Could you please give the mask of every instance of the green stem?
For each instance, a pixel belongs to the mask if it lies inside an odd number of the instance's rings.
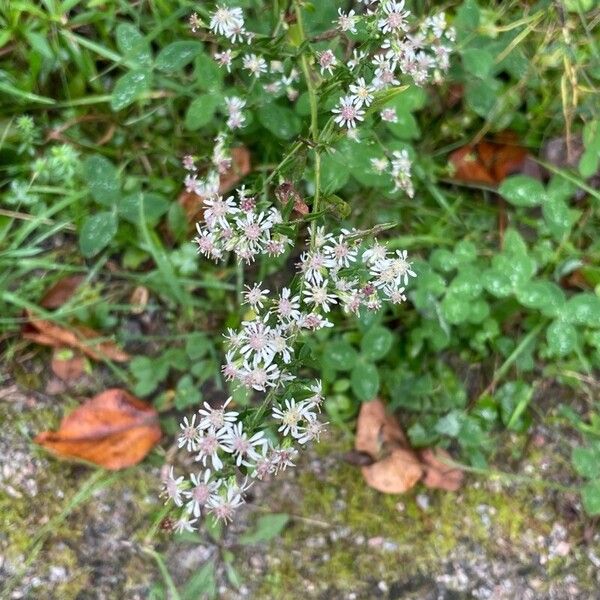
[[[318,104],[316,90],[312,77],[311,70],[309,65],[307,53],[303,51],[301,55],[301,65],[308,91],[311,117],[310,131],[312,140],[314,144],[315,168],[315,176],[314,181],[315,191],[312,208],[312,212],[316,214],[319,210],[320,196],[320,172],[321,168],[320,155],[318,148],[319,133],[318,126]],[[299,33],[300,46],[306,41],[306,37],[304,27],[301,7],[299,2],[295,1],[295,10]],[[311,223],[311,248],[314,246],[317,225],[316,220]]]

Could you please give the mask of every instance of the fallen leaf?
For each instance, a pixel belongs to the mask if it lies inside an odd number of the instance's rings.
[[[519,145],[516,135],[509,131],[498,134],[493,140],[483,140],[474,145],[468,144],[454,151],[449,158],[449,162],[453,165],[455,179],[470,183],[481,183],[489,185],[496,185],[512,174],[523,172],[529,156],[527,150]]]
[[[220,177],[220,182],[219,193],[223,194],[233,188],[243,178],[251,172],[251,156],[249,150],[244,146],[238,146],[231,149],[232,166]]]
[[[373,458],[368,453],[356,450],[352,450],[347,452],[342,455],[342,459],[346,462],[353,465],[358,466],[369,466],[375,462]]]
[[[408,447],[408,442],[397,420],[391,415],[387,413],[384,403],[378,399],[362,403],[357,423],[355,442],[355,449],[361,452],[365,452],[375,458],[379,457],[386,447]]]
[[[122,389],[109,389],[87,401],[64,418],[57,432],[44,432],[36,435],[35,442],[60,457],[80,459],[99,465],[107,469],[116,470],[134,465],[141,461],[158,442],[162,435],[158,420],[158,415],[155,409]]]
[[[293,211],[302,216],[309,214],[310,210],[308,206],[294,186],[291,182],[285,181],[278,186],[275,190],[275,195],[279,202],[286,206],[293,199]]]
[[[462,483],[463,473],[454,467],[449,466],[450,456],[442,449],[425,449],[417,453],[411,447],[397,419],[386,411],[384,403],[378,399],[362,404],[357,423],[354,455],[360,459],[348,461],[361,466],[361,470],[366,483],[371,487],[385,493],[402,493],[412,488],[420,479],[428,487],[456,491]],[[365,464],[367,458],[373,459],[371,464]]]
[[[81,377],[85,369],[85,358],[81,353],[72,351],[64,348],[56,348],[53,353],[51,364],[52,372],[63,381],[73,381]],[[68,353],[71,355],[66,355]]]
[[[399,448],[396,448],[386,457],[370,465],[361,468],[362,473],[365,480],[369,486],[384,493],[404,493],[413,487],[420,480],[423,475],[423,469],[416,455],[412,451]]]
[[[40,302],[41,306],[47,309],[55,309],[60,307],[70,299],[84,279],[84,277],[80,275],[74,275],[61,279],[49,288]]]
[[[219,194],[223,194],[229,191],[251,171],[251,158],[249,150],[244,146],[238,146],[231,150],[232,165],[225,173],[220,174]],[[203,198],[192,192],[183,191],[177,200],[184,210],[187,220],[190,225],[190,230],[193,230],[196,222],[202,221],[204,212]]]
[[[111,341],[101,341],[101,334],[90,328],[83,326],[75,326],[68,329],[46,320],[35,318],[30,311],[26,311],[26,315],[29,319],[22,329],[23,338],[45,345],[57,348],[66,347],[76,349],[96,360],[109,359],[118,362],[124,362],[129,360],[130,356]]]
[[[424,485],[430,488],[435,488],[450,491],[457,491],[461,486],[464,478],[464,474],[461,470],[449,465],[452,461],[450,456],[443,448],[423,449],[419,454],[425,473],[423,480]]]

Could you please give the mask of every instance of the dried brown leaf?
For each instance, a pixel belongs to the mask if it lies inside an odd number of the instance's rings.
[[[450,491],[456,491],[461,487],[464,477],[464,473],[455,467],[451,466],[452,460],[450,455],[442,448],[423,449],[419,454],[425,473],[423,481],[424,485],[430,488],[435,488]]]
[[[408,442],[397,420],[386,411],[384,403],[378,399],[368,402],[362,403],[357,423],[355,442],[355,449],[369,454],[375,459],[388,449],[394,447],[408,447]]]
[[[70,299],[84,279],[84,277],[80,275],[74,275],[61,279],[49,288],[40,302],[41,306],[47,309],[55,309],[60,307]]]
[[[423,469],[416,455],[412,451],[399,448],[394,448],[388,456],[380,460],[369,466],[362,467],[361,470],[367,484],[371,487],[381,492],[393,494],[404,493],[413,487],[421,478],[423,474]]]
[[[71,352],[71,357],[64,357],[65,348],[56,348],[53,352],[51,364],[51,368],[55,375],[61,379],[61,380],[70,382],[78,379],[83,373],[85,369],[85,358],[80,352]]]
[[[118,362],[124,362],[129,360],[130,356],[111,341],[100,341],[101,334],[90,328],[83,326],[76,326],[68,329],[46,320],[35,318],[31,312],[26,311],[29,320],[23,328],[23,338],[44,345],[55,347],[67,347],[78,350],[96,360],[109,359]]]
[[[141,461],[160,439],[162,434],[158,421],[158,415],[154,408],[121,389],[109,389],[87,401],[63,419],[58,432],[44,432],[37,435],[34,441],[60,457],[85,460],[111,470],[115,470],[134,465]]]

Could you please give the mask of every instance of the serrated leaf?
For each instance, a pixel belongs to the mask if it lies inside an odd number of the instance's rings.
[[[84,257],[89,258],[94,256],[108,245],[114,237],[117,231],[117,219],[115,213],[106,211],[98,213],[87,218],[83,224],[79,236],[79,243],[81,251]]]
[[[162,71],[169,73],[175,72],[181,69],[194,60],[198,54],[202,51],[202,44],[197,41],[176,41],[163,48],[158,55],[156,61],[156,68]]]
[[[91,155],[84,161],[83,168],[84,177],[89,188],[92,196],[98,203],[108,206],[116,204],[119,198],[120,185],[117,170],[110,160],[101,155]]]
[[[111,108],[115,111],[120,110],[132,104],[150,88],[151,82],[151,73],[144,70],[135,70],[127,73],[121,76],[117,81],[113,90],[111,100]]]
[[[513,205],[521,207],[532,207],[543,203],[545,196],[545,189],[541,182],[531,177],[524,175],[515,175],[507,178],[503,181],[498,190],[501,196]]]

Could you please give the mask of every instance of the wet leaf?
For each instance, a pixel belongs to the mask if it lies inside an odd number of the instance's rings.
[[[141,461],[161,438],[161,431],[156,410],[122,389],[109,389],[87,401],[64,418],[57,432],[44,432],[37,435],[34,441],[60,457],[85,460],[111,470],[115,470],[134,465]]]

